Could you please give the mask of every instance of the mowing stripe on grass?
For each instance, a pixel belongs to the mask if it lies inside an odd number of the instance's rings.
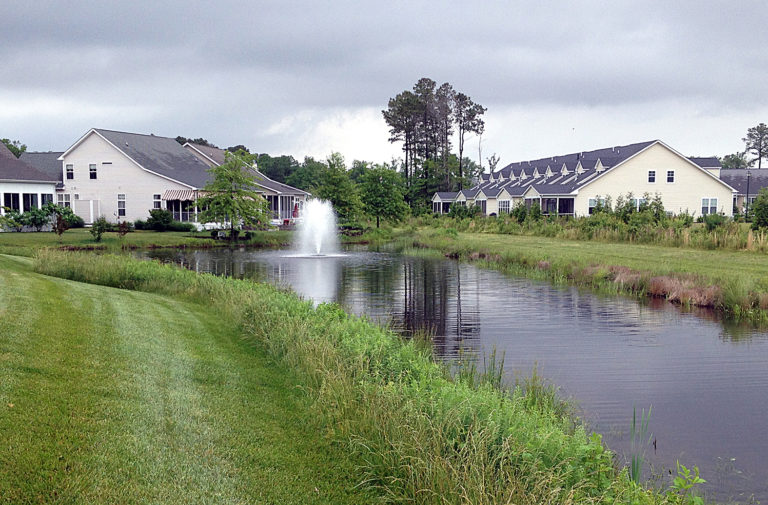
[[[344,454],[316,431],[307,397],[296,387],[295,378],[276,366],[260,349],[241,340],[235,326],[200,306],[159,296],[61,280],[31,273],[28,261],[0,256],[0,413],[0,503],[366,503],[373,499],[354,490],[353,469]]]

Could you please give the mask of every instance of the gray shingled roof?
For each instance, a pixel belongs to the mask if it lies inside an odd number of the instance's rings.
[[[11,181],[36,182],[47,182],[54,183],[58,181],[58,178],[54,178],[23,161],[17,158],[4,144],[0,143],[0,180]]]
[[[225,163],[226,151],[222,149],[214,147],[206,146],[199,144],[188,142],[188,144],[196,149],[212,160],[219,165]]]
[[[444,201],[449,200],[455,200],[458,195],[458,192],[437,192],[437,194],[440,198],[440,199]]]
[[[746,195],[747,191],[747,169],[724,169],[719,172],[721,180],[732,187],[737,190],[739,195]],[[763,187],[768,187],[768,169],[750,169],[749,182],[749,196],[756,196]]]
[[[257,170],[251,174],[255,176],[258,186],[267,189],[279,194],[294,195],[310,195],[307,192],[270,179]],[[206,155],[210,159],[219,165],[223,164],[226,160],[226,151],[221,149],[201,145],[187,142],[188,144]]]
[[[502,176],[508,179],[512,173],[517,180],[504,182],[502,187],[513,196],[520,197],[531,187],[543,195],[569,195],[597,176],[595,168],[598,160],[607,171],[656,142],[648,141],[639,143],[551,157],[512,163],[500,169]],[[485,182],[475,188],[491,191],[495,191],[494,185],[499,183]],[[562,165],[565,164],[570,173],[565,176],[561,176]],[[575,169],[580,162],[584,173],[576,174]],[[553,174],[549,177],[544,177],[548,166]],[[518,179],[523,171],[527,175],[527,179],[523,180]],[[541,176],[534,179],[533,175],[536,170]]]
[[[688,159],[703,168],[722,168],[720,161],[717,157],[689,157]]]
[[[204,187],[211,175],[207,172],[209,167],[202,161],[172,138],[99,129],[94,130],[101,135],[144,168],[150,171],[198,189]]]
[[[62,162],[57,159],[64,153],[62,152],[24,152],[19,159],[32,166],[41,172],[55,179],[59,182],[63,182]]]

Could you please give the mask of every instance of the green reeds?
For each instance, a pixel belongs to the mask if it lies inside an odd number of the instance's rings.
[[[652,434],[648,436],[648,426],[653,406],[649,406],[647,414],[643,408],[641,411],[641,416],[639,422],[636,413],[636,407],[633,407],[633,414],[630,433],[630,438],[631,454],[629,470],[631,480],[636,483],[641,483],[643,466],[645,459],[645,450],[652,438]]]

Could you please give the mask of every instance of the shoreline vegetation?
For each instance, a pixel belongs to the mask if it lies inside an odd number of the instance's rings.
[[[759,250],[712,249],[607,240],[570,239],[531,232],[525,233],[518,229],[512,232],[500,233],[493,218],[456,220],[443,219],[416,220],[411,226],[393,232],[395,248],[416,255],[425,250],[435,251],[447,257],[476,262],[483,266],[511,274],[589,288],[597,291],[641,297],[660,298],[682,306],[712,308],[730,319],[760,324],[768,324],[768,256]]]
[[[667,490],[647,490],[631,480],[627,468],[617,468],[613,454],[603,445],[599,434],[587,434],[583,425],[565,411],[554,390],[534,377],[525,383],[503,389],[493,366],[483,378],[469,371],[451,376],[446,368],[435,362],[422,343],[402,340],[392,332],[348,314],[334,304],[314,305],[271,286],[191,272],[175,267],[108,254],[84,257],[83,253],[41,249],[33,260],[35,272],[86,283],[150,293],[201,306],[238,329],[239,339],[261,349],[298,379],[298,386],[311,401],[313,415],[328,438],[340,447],[357,469],[360,489],[372,491],[388,500],[430,504],[465,503],[696,503],[698,499],[689,488],[674,484]]]

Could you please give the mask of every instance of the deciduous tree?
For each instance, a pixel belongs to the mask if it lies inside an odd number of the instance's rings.
[[[0,140],[13,154],[16,158],[20,157],[22,153],[26,151],[27,147],[26,145],[21,143],[19,140],[15,140],[11,141],[9,138],[4,138]]]
[[[327,159],[325,169],[320,173],[319,184],[312,193],[319,198],[330,201],[341,221],[351,221],[357,218],[362,210],[362,204],[356,186],[349,177],[343,157],[340,153],[332,153]]]
[[[723,169],[740,169],[747,168],[749,163],[746,156],[746,152],[737,152],[737,153],[725,155],[720,161]]]
[[[360,185],[362,202],[366,213],[371,216],[376,216],[377,229],[380,225],[380,218],[398,221],[404,217],[407,212],[408,207],[404,200],[404,186],[402,176],[392,169],[384,165],[376,165],[365,172],[361,179]]]
[[[209,172],[213,178],[203,188],[204,195],[198,201],[198,206],[204,209],[201,214],[201,219],[205,222],[229,222],[230,238],[234,238],[236,229],[246,226],[253,226],[268,222],[268,203],[260,194],[255,191],[256,173],[245,158],[227,152],[225,163],[210,168]]]

